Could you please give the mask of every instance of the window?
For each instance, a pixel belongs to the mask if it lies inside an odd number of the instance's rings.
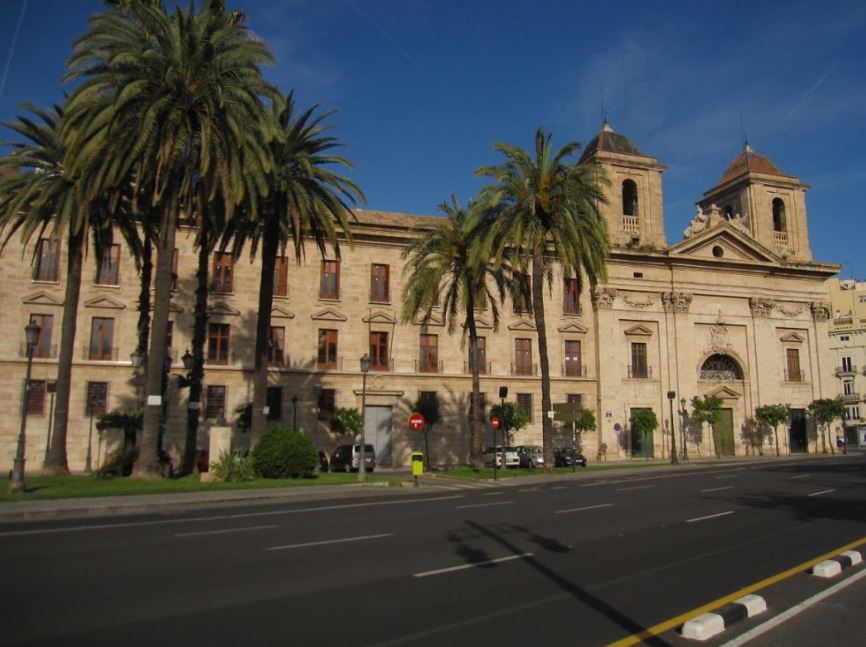
[[[799,350],[795,348],[786,348],[786,382],[802,382],[804,377],[800,367]]]
[[[375,371],[385,371],[389,370],[388,333],[384,332],[371,332],[369,336],[369,356],[371,360],[371,369]]]
[[[420,353],[419,368],[420,372],[429,372],[434,373],[438,372],[439,365],[438,358],[438,336],[434,334],[420,334]]]
[[[866,295],[863,295],[859,296],[859,302],[862,303],[866,303]]]
[[[36,259],[37,263],[32,280],[38,281],[53,282],[58,282],[59,252],[60,242],[56,240],[45,238],[40,238],[37,246]]]
[[[119,286],[120,244],[110,244],[103,252],[103,258],[97,272],[96,281],[96,285]]]
[[[272,421],[277,421],[282,419],[282,387],[275,386],[273,387],[268,387],[266,393],[266,405],[268,409],[266,419]]]
[[[527,416],[529,424],[533,422],[533,397],[531,393],[517,393],[517,405],[523,410]]]
[[[776,232],[786,232],[786,219],[784,202],[779,198],[774,198],[772,202],[772,208],[773,230]]]
[[[841,342],[845,342],[850,341],[850,336],[848,335],[840,335],[839,337],[839,341]]]
[[[88,359],[92,360],[109,361],[114,360],[113,345],[113,338],[114,318],[109,318],[93,317],[92,322],[90,345]]]
[[[515,366],[514,375],[533,375],[531,339],[525,338],[519,338],[515,340]]]
[[[53,315],[47,314],[30,314],[30,323],[35,323],[40,329],[37,338],[36,344],[33,351],[33,358],[49,358],[54,356],[52,347]]]
[[[854,382],[849,380],[844,382],[843,383],[843,394],[847,396],[854,395]]]
[[[436,401],[438,397],[437,391],[419,391],[419,400]]]
[[[319,329],[317,363],[319,368],[337,368],[338,330]]]
[[[277,256],[274,272],[274,291],[273,295],[276,297],[288,297],[288,258],[285,256]]]
[[[636,183],[633,180],[627,179],[622,184],[622,214],[625,216],[638,216],[638,195]]]
[[[339,290],[340,262],[335,260],[323,260],[321,266],[320,289],[319,297],[323,299],[339,299]]]
[[[737,361],[728,355],[722,354],[713,354],[705,360],[700,370],[700,380],[722,381],[733,380],[743,380],[743,372]]]
[[[564,278],[563,291],[563,307],[562,309],[564,314],[580,314],[580,309],[578,283],[576,278]]]
[[[46,380],[31,380],[29,384],[29,390],[27,396],[27,404],[26,409],[28,415],[43,415],[44,411],[46,384]]]
[[[647,378],[649,375],[649,368],[647,364],[647,350],[646,343],[638,342],[633,342],[631,345],[631,360],[630,373],[629,377],[634,378]]]
[[[513,295],[514,309],[514,313],[527,313],[531,312],[530,306],[531,300],[531,281],[529,275],[525,274],[515,273],[514,277],[515,285],[515,291]]]
[[[210,323],[208,327],[208,346],[207,363],[214,365],[229,365],[230,324],[220,323]]]
[[[384,264],[371,264],[371,276],[370,301],[385,303],[389,302],[389,266]]]
[[[178,248],[174,248],[173,252],[172,261],[171,291],[175,291],[177,288],[177,284],[179,269],[179,252]]]
[[[845,420],[852,421],[858,421],[860,417],[859,409],[859,405],[850,405],[846,407]]]
[[[208,385],[206,391],[206,395],[205,418],[211,420],[220,419],[225,417],[226,392],[226,386],[222,385]]]
[[[268,361],[270,366],[283,366],[285,363],[285,327],[270,326],[270,332],[269,355]]]
[[[848,356],[843,356],[841,359],[841,367],[842,371],[847,372],[853,372],[853,361],[852,357]]]
[[[582,394],[570,393],[566,395],[566,402],[570,404],[576,404],[577,406],[582,408],[583,405],[582,400]]]
[[[319,394],[318,399],[318,420],[328,421],[332,419],[335,413],[336,408],[335,399],[335,389],[322,389]]]
[[[212,284],[212,290],[216,293],[233,293],[233,259],[230,253],[222,252],[216,252],[214,256]]]
[[[581,363],[581,342],[574,340],[568,340],[564,342],[565,361],[564,372],[566,376],[573,377],[581,377],[583,374]]]
[[[107,410],[108,382],[87,382],[85,409],[85,415],[90,416],[102,416]]]
[[[477,337],[477,353],[479,374],[487,374],[486,346],[486,337]],[[468,367],[469,371],[472,371],[474,366],[472,354],[470,349],[468,356]]]

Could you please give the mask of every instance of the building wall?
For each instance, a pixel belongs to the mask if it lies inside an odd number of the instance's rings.
[[[830,343],[832,379],[835,389],[835,395],[841,396],[846,407],[847,415],[844,425],[849,442],[866,446],[866,282],[852,279],[842,279],[834,278],[827,281],[826,285],[833,315],[830,327]]]

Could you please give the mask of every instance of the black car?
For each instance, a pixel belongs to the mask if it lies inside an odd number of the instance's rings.
[[[555,467],[572,467],[572,451],[569,447],[568,449],[554,449],[554,463]],[[587,459],[580,451],[574,453],[574,465],[583,467],[587,467]]]

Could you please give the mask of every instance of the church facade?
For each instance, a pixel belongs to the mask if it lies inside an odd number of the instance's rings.
[[[828,320],[832,317],[823,283],[840,268],[811,259],[804,185],[747,146],[697,204],[697,213],[679,242],[665,240],[662,186],[664,167],[606,124],[580,158],[600,163],[610,180],[608,203],[602,207],[612,243],[607,282],[590,293],[577,294],[573,280],[560,275],[545,296],[553,403],[577,402],[594,412],[598,429],[584,432],[579,442],[589,460],[668,458],[672,441],[689,456],[741,455],[755,451],[754,409],[763,404],[790,403],[793,412],[786,430],[778,432],[779,453],[821,450],[804,411],[813,399],[836,396],[833,358],[828,345]],[[422,436],[408,429],[407,419],[419,398],[438,398],[442,420],[427,432],[432,464],[446,466],[467,462],[471,371],[460,333],[448,334],[441,312],[426,324],[400,321],[405,244],[437,221],[432,217],[359,210],[353,225],[354,247],[343,246],[341,257],[320,259],[312,246],[300,267],[288,258],[278,263],[271,335],[269,418],[310,434],[317,447],[329,452],[346,439],[330,430],[330,420],[338,407],[360,408],[365,393],[367,440],[375,445],[380,465],[407,466],[411,449],[424,445]],[[133,408],[141,403],[140,380],[130,358],[136,343],[138,276],[124,245],[117,243],[101,259],[87,258],[79,310],[68,440],[70,469],[96,468],[117,445],[117,437],[96,428],[93,421],[105,410]],[[64,244],[46,237],[23,248],[7,248],[0,269],[3,337],[0,341],[0,389],[10,412],[27,411],[27,467],[41,466],[51,422],[64,291]],[[211,427],[233,425],[233,446],[243,449],[249,437],[236,426],[237,411],[250,401],[259,269],[257,261],[217,253],[212,257],[206,373],[198,445],[206,451]],[[507,303],[497,331],[487,310],[477,312],[482,347],[481,386],[486,408],[499,401],[500,388],[529,414],[529,424],[510,439],[513,444],[540,444],[542,412],[534,318],[519,305]],[[182,357],[190,346],[197,255],[191,234],[181,231],[175,260],[177,279],[171,306],[171,373],[164,399],[168,421],[163,445],[176,462],[182,452],[188,399]],[[712,432],[693,421],[691,398],[709,395],[722,398],[722,415]],[[0,470],[11,467],[20,421],[18,414],[0,419]],[[32,387],[25,401],[22,386],[26,369],[24,327],[32,321],[41,326],[32,364]],[[628,426],[635,409],[653,409],[660,424],[653,434],[638,436]],[[556,445],[571,446],[569,425],[557,422]],[[364,385],[359,359],[367,353],[373,361]],[[488,428],[484,445],[493,442]]]

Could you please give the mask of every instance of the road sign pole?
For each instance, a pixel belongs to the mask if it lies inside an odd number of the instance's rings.
[[[576,470],[576,425],[574,420],[572,420],[572,472],[574,473]]]

